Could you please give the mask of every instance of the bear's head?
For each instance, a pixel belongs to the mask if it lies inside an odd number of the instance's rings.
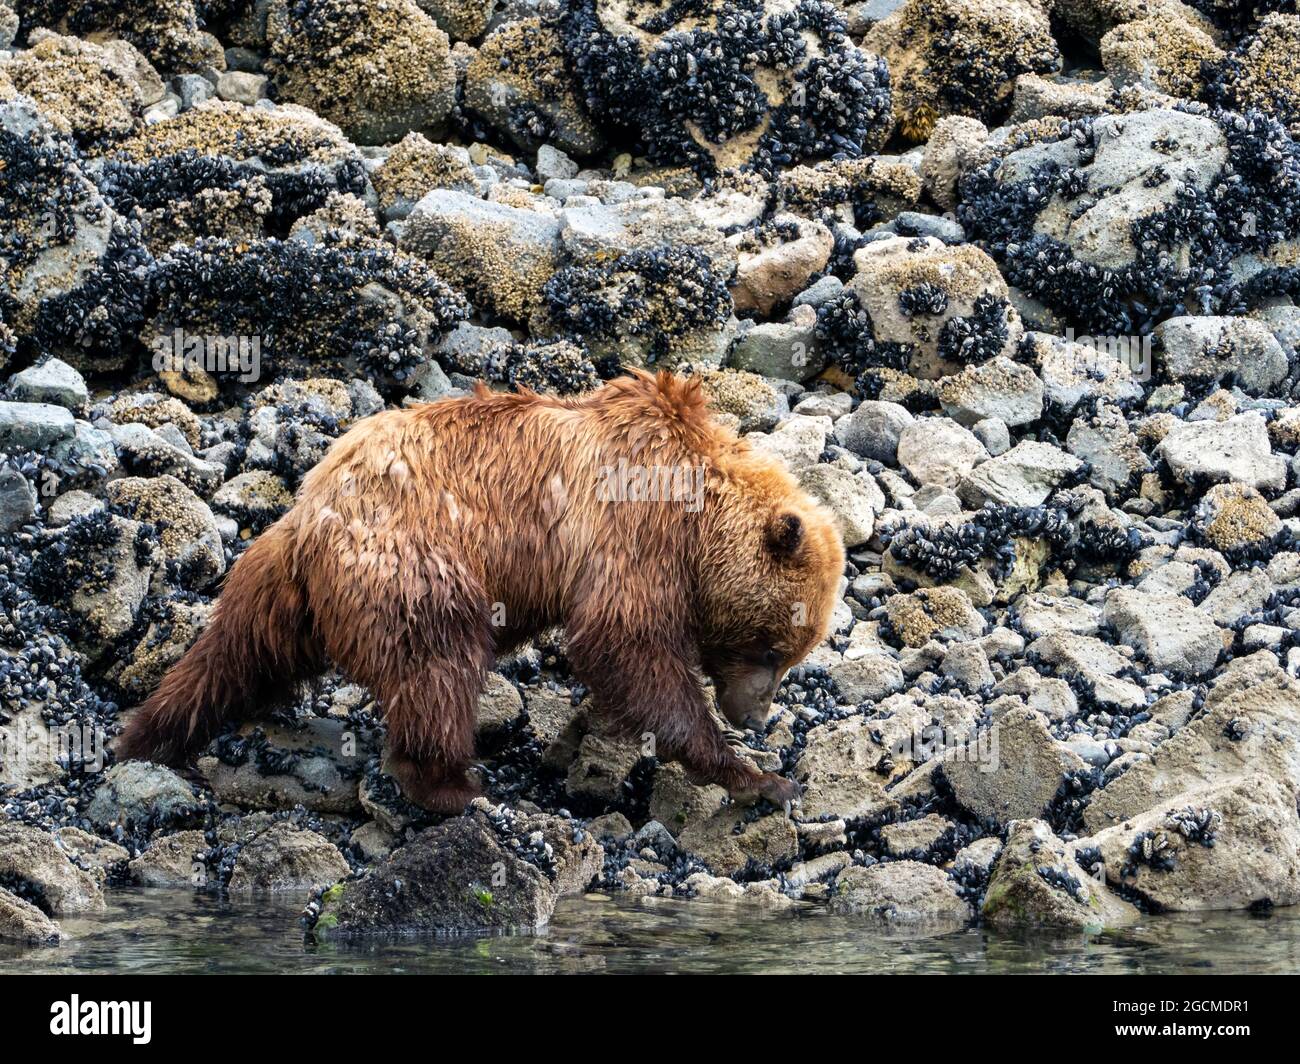
[[[701,666],[715,684],[720,712],[735,726],[758,726],[768,717],[773,696],[789,668],[798,663],[826,637],[846,560],[842,540],[830,514],[803,492],[779,463],[742,445],[731,462],[724,461],[708,491],[702,527],[705,531],[697,577],[697,626]]]

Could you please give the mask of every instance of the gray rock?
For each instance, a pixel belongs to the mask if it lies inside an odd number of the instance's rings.
[[[939,336],[952,319],[972,316],[976,299],[985,296],[1006,301],[1008,289],[992,258],[971,243],[952,247],[932,238],[891,237],[870,242],[853,253],[857,272],[848,285],[869,315],[873,334],[877,341],[909,345],[908,372],[923,379],[937,379],[961,371],[962,365],[939,354]],[[899,296],[923,283],[931,285],[944,296],[943,309],[937,313],[905,314]],[[1013,356],[1023,331],[1018,315],[1008,302],[1002,318],[1007,337],[1000,350],[989,353]]]
[[[982,419],[972,426],[972,432],[983,445],[990,455],[995,457],[1004,453],[1010,448],[1011,444],[1010,432],[1006,423],[998,417]]]
[[[0,880],[7,888],[36,903],[41,910],[53,916],[99,910],[104,907],[102,892],[91,875],[74,865],[51,835],[34,827],[16,822],[0,822]]]
[[[197,74],[180,74],[174,80],[176,91],[179,97],[181,110],[188,110],[209,99],[213,98],[216,92],[215,86],[206,78]]]
[[[576,843],[570,822],[544,815],[526,817],[513,814],[508,818],[514,837],[528,841],[529,852],[541,857],[549,846],[552,860],[547,869],[522,858],[499,834],[486,812],[493,808],[479,800],[471,813],[425,830],[376,865],[361,879],[340,884],[325,893],[314,931],[319,935],[334,936],[417,932],[461,933],[488,929],[534,931],[546,926],[560,895],[582,890],[601,868],[604,853],[590,833]]]
[[[783,462],[794,473],[816,465],[826,445],[826,440],[831,428],[830,419],[799,416],[792,416],[770,433],[751,433],[746,439],[753,445]]]
[[[923,859],[954,827],[951,821],[936,814],[930,814],[919,819],[891,824],[881,828],[880,835],[886,853],[893,858]]]
[[[904,674],[898,661],[884,652],[879,652],[846,659],[830,668],[829,673],[837,685],[840,695],[849,702],[858,704],[868,701],[878,701],[904,688],[905,682]]]
[[[1143,690],[1125,676],[1133,670],[1132,662],[1112,646],[1093,637],[1077,635],[1063,630],[1055,630],[1036,639],[1028,648],[1063,678],[1082,677],[1091,685],[1095,700],[1105,706],[1130,710],[1145,708],[1146,700]]]
[[[1168,319],[1156,327],[1154,335],[1162,346],[1161,363],[1170,380],[1190,383],[1233,380],[1249,394],[1265,394],[1287,375],[1288,361],[1286,352],[1265,323],[1245,317],[1183,316]]]
[[[867,400],[862,402],[849,418],[835,426],[837,438],[849,450],[861,457],[892,465],[898,461],[898,444],[904,430],[916,420],[906,408],[896,403]]]
[[[958,485],[958,496],[970,506],[977,508],[990,501],[1013,506],[1036,506],[1044,502],[1054,489],[1079,472],[1082,467],[1080,460],[1049,444],[1025,440],[1003,454],[980,464],[964,476]]]
[[[133,520],[159,526],[162,552],[166,559],[183,566],[200,585],[210,582],[225,573],[226,563],[221,535],[211,510],[202,500],[176,478],[165,475],[148,478],[121,478],[110,483],[106,492],[107,501]]]
[[[828,817],[856,818],[880,816],[897,808],[897,803],[884,791],[884,779],[874,771],[889,750],[872,736],[872,727],[863,718],[850,718],[819,725],[808,732],[805,746],[795,766],[794,775],[804,788],[799,816],[811,820]]]
[[[1158,671],[1191,678],[1201,677],[1212,669],[1225,647],[1225,632],[1208,616],[1196,608],[1189,599],[1180,596],[1149,593],[1129,588],[1116,588],[1107,595],[1103,615],[1104,622],[1114,627],[1124,642],[1140,650]]]
[[[85,647],[96,654],[102,652],[106,644],[121,637],[133,628],[149,588],[158,561],[157,552],[146,542],[136,540],[141,526],[136,522],[112,515],[108,520],[109,541],[95,546],[88,566],[79,571],[80,584],[71,591],[67,606],[102,643]]]
[[[88,389],[82,376],[71,366],[57,358],[50,358],[40,364],[14,374],[9,383],[9,391],[13,399],[24,402],[50,404],[63,407],[75,412],[83,411],[89,399]]]
[[[0,469],[0,532],[11,532],[32,521],[36,511],[36,494],[28,479],[15,469],[6,466]]]
[[[378,752],[372,736],[352,728],[346,721],[313,716],[299,730],[268,722],[245,725],[238,733],[248,739],[257,731],[263,738],[245,752],[243,761],[233,765],[229,754],[221,758],[211,753],[198,759],[198,768],[219,800],[249,809],[291,809],[300,805],[309,810],[328,813],[355,813],[361,811],[357,782],[368,760]],[[263,769],[262,762],[283,766],[279,772]]]
[[[1261,413],[1252,411],[1232,416],[1223,421],[1178,422],[1173,424],[1157,448],[1158,455],[1165,459],[1174,475],[1184,481],[1207,480],[1216,482],[1237,480],[1262,491],[1277,491],[1285,487],[1287,473],[1285,459],[1272,454],[1266,424]]]
[[[743,811],[729,806],[707,819],[690,823],[678,833],[677,840],[681,848],[699,858],[715,875],[736,876],[752,863],[771,865],[794,858],[798,852],[797,832],[791,821],[783,813],[770,814],[751,821],[746,818]]]
[[[817,308],[841,292],[844,286],[842,281],[832,274],[828,274],[812,284],[793,299],[792,306],[808,305]]]
[[[989,741],[976,743],[945,756],[940,767],[959,804],[977,817],[1004,825],[1013,820],[1043,816],[1067,773],[1084,768],[1083,760],[1054,739],[1041,715],[1031,709],[1007,712],[993,727]]]
[[[897,461],[917,483],[954,487],[988,456],[982,444],[970,431],[949,418],[929,417],[914,420],[903,428],[898,439]]]
[[[885,506],[884,494],[869,475],[864,473],[856,475],[833,465],[820,464],[808,466],[799,473],[800,486],[830,511],[846,547],[850,549],[864,544],[871,538],[876,516]]]
[[[843,871],[836,881],[836,892],[829,905],[833,912],[844,914],[866,914],[891,923],[963,923],[971,917],[970,908],[957,892],[955,885],[945,872],[931,865],[905,860],[864,867],[854,866]]]
[[[575,177],[579,171],[579,165],[562,151],[545,143],[538,149],[535,168],[539,181],[544,184],[551,179],[566,179]]]
[[[199,495],[208,496],[220,485],[225,475],[225,467],[198,458],[167,441],[163,436],[141,423],[133,422],[122,425],[110,425],[107,431],[117,449],[120,461],[129,470],[136,470],[153,475],[170,474]]]
[[[86,816],[98,827],[105,830],[118,826],[139,828],[161,826],[183,820],[192,815],[200,804],[191,785],[166,767],[145,762],[131,761],[115,765],[107,771],[86,808]]]
[[[340,852],[325,838],[315,832],[299,828],[288,822],[278,822],[257,835],[241,849],[235,861],[228,887],[231,892],[295,890],[312,890],[332,884],[350,873],[350,868]]]
[[[1084,825],[1093,833],[1131,819],[1162,804],[1169,805],[1183,794],[1238,779],[1257,782],[1270,778],[1293,790],[1300,776],[1300,685],[1280,669],[1272,653],[1265,651],[1250,657],[1238,658],[1221,673],[1205,702],[1203,714],[1184,724],[1191,709],[1171,719],[1160,713],[1152,718],[1166,723],[1175,733],[1157,747],[1150,758],[1134,765],[1094,795],[1084,813]]]
[[[34,450],[43,451],[73,435],[75,420],[70,412],[63,407],[44,403],[20,402],[0,402],[0,450]]]
[[[951,245],[960,244],[966,242],[966,234],[961,224],[953,218],[914,211],[900,211],[891,222],[891,227],[898,233],[909,236],[930,237]]]
[[[235,102],[251,106],[268,94],[269,79],[262,74],[240,71],[226,71],[219,76],[216,83],[216,95],[221,99]]]
[[[826,359],[814,335],[815,313],[812,308],[796,309],[788,322],[760,323],[747,329],[743,327],[730,356],[730,365],[767,377],[784,380],[805,381],[817,376],[825,367]]]
[[[1088,482],[1111,498],[1122,498],[1142,474],[1151,472],[1152,466],[1137,437],[1130,431],[1124,414],[1114,405],[1100,404],[1092,417],[1076,417],[1067,434],[1066,444],[1070,453],[1090,464]]]

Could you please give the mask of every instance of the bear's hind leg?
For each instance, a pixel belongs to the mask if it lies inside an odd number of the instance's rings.
[[[460,813],[481,791],[469,769],[474,750],[475,717],[484,670],[477,663],[438,656],[393,669],[391,674],[373,686],[380,700],[387,729],[386,769],[398,780],[405,798],[431,811]]]
[[[396,537],[382,538],[372,531],[375,541],[323,573],[328,579],[314,599],[330,604],[316,618],[330,656],[350,678],[368,687],[379,701],[387,731],[387,766],[409,800],[434,812],[460,812],[479,792],[470,772],[478,701],[486,670],[492,662],[489,606],[479,585],[465,570],[451,565],[435,549]]]

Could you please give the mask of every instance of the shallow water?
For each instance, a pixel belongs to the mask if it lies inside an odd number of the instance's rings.
[[[1228,913],[1151,917],[1126,932],[1094,936],[1007,935],[976,928],[943,931],[889,930],[870,920],[833,916],[809,907],[777,915],[719,903],[589,896],[561,900],[549,929],[541,935],[408,939],[317,944],[305,939],[297,920],[306,896],[297,894],[230,901],[208,894],[131,889],[109,892],[106,912],[60,922],[72,939],[55,948],[26,948],[0,942],[0,973],[489,973],[667,972],[974,973],[1294,973],[1300,970],[1300,907],[1262,916]]]

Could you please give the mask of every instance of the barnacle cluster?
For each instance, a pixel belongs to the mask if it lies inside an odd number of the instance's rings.
[[[769,172],[820,156],[867,154],[884,143],[890,129],[888,74],[884,62],[852,44],[838,9],[822,0],[801,0],[789,9],[770,7],[761,0],[723,0],[686,4],[649,0],[627,7],[604,0],[582,0],[567,7],[560,24],[590,111],[616,130],[637,138],[656,161],[687,163],[705,175],[739,166]]]
[[[1233,313],[1287,288],[1286,274],[1260,267],[1239,274],[1232,265],[1244,255],[1262,256],[1275,246],[1300,236],[1300,211],[1294,206],[1300,187],[1300,148],[1278,120],[1258,111],[1214,111],[1196,121],[1215,126],[1226,150],[1226,161],[1205,188],[1179,177],[1189,159],[1178,159],[1178,144],[1154,145],[1171,157],[1160,174],[1172,187],[1168,202],[1129,221],[1132,258],[1122,263],[1097,263],[1079,257],[1070,245],[1040,228],[1039,222],[1063,187],[1069,189],[1090,166],[1099,140],[1123,126],[1101,126],[1091,117],[1063,124],[1058,134],[1040,139],[1042,145],[1059,144],[1077,154],[1081,167],[1065,169],[1049,160],[1010,181],[1002,178],[1003,157],[999,157],[963,176],[958,214],[965,228],[997,258],[1008,280],[1085,329],[1114,334],[1141,334],[1166,317],[1183,313]]]
[[[560,333],[591,341],[615,342],[622,337],[647,337],[651,362],[664,357],[687,335],[698,330],[717,329],[730,313],[732,303],[725,282],[702,252],[690,247],[668,246],[630,251],[606,263],[593,265],[575,264],[560,269],[544,284],[543,293],[550,324]]]
[[[206,335],[260,337],[260,352],[268,373],[319,373],[353,364],[382,379],[403,380],[426,360],[425,348],[467,313],[462,299],[439,281],[426,264],[382,244],[371,242],[332,243],[324,240],[313,244],[272,238],[247,247],[225,239],[203,239],[188,247],[178,246],[157,262],[154,277],[159,309],[150,326],[162,335],[175,328]]]
[[[967,567],[973,568],[985,561],[991,562],[995,576],[1004,577],[1015,563],[1017,538],[1044,539],[1053,551],[1060,551],[1073,541],[1078,531],[1064,509],[1053,507],[1010,507],[988,502],[969,520],[957,525],[946,525],[929,528],[915,523],[881,530],[881,537],[891,556],[908,567],[940,580],[950,580]]]
[[[581,346],[568,340],[507,345],[487,355],[484,376],[488,379],[516,387],[558,394],[574,394],[598,386],[600,379],[594,366]]]

